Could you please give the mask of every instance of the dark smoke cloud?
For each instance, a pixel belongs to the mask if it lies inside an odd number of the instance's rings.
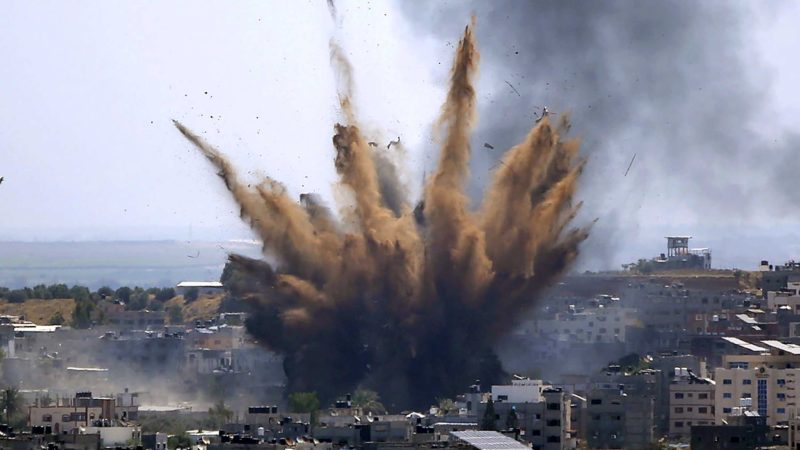
[[[580,197],[587,201],[587,216],[601,218],[587,245],[603,258],[605,245],[613,246],[618,233],[636,232],[638,219],[645,218],[645,226],[660,222],[670,225],[688,213],[710,225],[745,221],[797,204],[792,175],[800,170],[794,155],[800,139],[779,129],[757,129],[756,122],[770,112],[764,102],[771,78],[752,46],[753,3],[721,1],[701,2],[663,1],[642,3],[634,1],[531,1],[503,0],[488,2],[400,2],[409,22],[446,42],[458,26],[458,18],[474,10],[481,25],[477,30],[481,50],[485,55],[482,75],[498,93],[479,110],[481,122],[476,133],[476,143],[488,142],[505,149],[517,139],[531,116],[518,114],[522,107],[531,113],[545,105],[557,112],[572,111],[573,122],[579,127],[589,161]],[[501,154],[484,150],[472,161],[475,173],[493,166]],[[636,158],[628,176],[623,175],[634,153]],[[472,185],[471,193],[479,192],[480,186]],[[520,95],[505,83],[511,83]]]
[[[541,118],[506,154],[504,165],[496,170],[480,210],[473,212],[464,188],[468,180],[477,93],[474,82],[479,60],[472,25],[465,28],[452,65],[449,89],[436,126],[442,138],[438,164],[424,187],[424,200],[416,214],[410,210],[391,158],[375,149],[362,134],[351,99],[354,88],[351,65],[338,45],[331,43],[331,61],[339,81],[339,102],[345,123],[334,125],[333,147],[340,186],[351,194],[352,204],[340,222],[312,195],[302,195],[299,203],[290,199],[282,186],[271,178],[253,186],[243,184],[225,155],[177,121],[176,127],[213,165],[240,208],[242,216],[264,243],[264,252],[278,261],[277,265],[232,254],[229,262],[259,288],[237,293],[250,297],[254,312],[247,324],[250,332],[268,347],[283,354],[291,390],[316,390],[326,402],[360,384],[378,390],[387,403],[394,408],[427,406],[438,397],[449,397],[461,392],[477,378],[489,383],[499,381],[503,372],[492,347],[535,303],[543,289],[553,284],[577,257],[579,244],[587,238],[589,228],[570,225],[581,205],[572,202],[584,163],[578,155],[578,140],[568,138],[569,120]]]

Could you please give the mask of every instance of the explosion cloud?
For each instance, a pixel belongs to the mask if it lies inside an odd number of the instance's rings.
[[[504,374],[491,346],[532,306],[541,290],[550,285],[576,259],[579,244],[588,236],[588,227],[568,228],[580,205],[571,204],[583,163],[578,156],[579,142],[565,137],[570,125],[564,116],[554,126],[547,115],[535,124],[524,140],[510,150],[496,170],[480,211],[472,212],[463,189],[469,175],[470,137],[477,116],[474,84],[479,58],[473,35],[474,19],[459,42],[452,69],[449,90],[436,127],[442,140],[438,167],[424,187],[424,197],[412,211],[392,159],[382,152],[397,151],[372,145],[361,133],[352,104],[352,69],[338,46],[331,44],[331,61],[340,78],[340,104],[346,123],[334,125],[335,165],[342,187],[352,193],[353,204],[337,218],[312,194],[301,194],[299,203],[292,200],[279,182],[268,179],[253,187],[238,180],[235,169],[219,151],[176,121],[177,129],[211,161],[241,209],[241,215],[263,242],[265,253],[277,259],[277,265],[232,254],[229,262],[249,281],[247,291],[238,293],[251,299],[253,310],[247,329],[265,345],[284,355],[290,391],[316,391],[325,402],[360,385],[377,390],[388,405],[399,408],[428,406],[436,397],[448,397],[462,391],[476,379],[494,383]]]

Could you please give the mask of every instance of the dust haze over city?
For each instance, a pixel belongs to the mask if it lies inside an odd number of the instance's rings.
[[[800,362],[800,271],[795,190],[797,119],[794,54],[800,8],[791,3],[699,2],[322,2],[242,3],[236,9],[212,3],[38,5],[12,1],[0,21],[0,81],[0,207],[0,336],[3,394],[0,439],[10,446],[185,448],[249,446],[302,448],[485,447],[487,440],[531,448],[718,448],[717,443],[793,448],[796,405],[786,383]]]

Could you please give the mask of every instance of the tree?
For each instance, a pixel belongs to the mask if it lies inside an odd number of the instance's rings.
[[[221,399],[215,403],[213,407],[209,409],[208,413],[214,424],[215,428],[220,428],[231,420],[233,416],[233,411],[227,408],[224,402],[225,401]]]
[[[65,323],[65,319],[60,311],[56,311],[51,317],[49,321],[50,326],[51,325],[62,325]]]
[[[155,295],[156,299],[162,302],[165,302],[175,297],[175,289],[173,288],[163,288],[165,289],[160,289]]]
[[[0,409],[3,413],[3,418],[6,423],[15,427],[20,427],[24,426],[27,420],[24,410],[24,399],[19,393],[18,389],[11,387],[3,390],[2,393],[2,398],[0,398]]]
[[[10,291],[8,295],[8,301],[11,303],[21,303],[29,298],[26,291],[23,289],[16,289]]]
[[[92,314],[95,308],[94,303],[90,300],[75,301],[75,307],[72,314],[72,326],[75,328],[89,328],[92,324]]]
[[[386,409],[380,401],[378,393],[374,391],[365,389],[357,389],[353,395],[352,400],[353,407],[354,406],[361,409],[365,414],[386,414]]]
[[[310,414],[312,424],[316,422],[316,415],[321,405],[316,392],[296,392],[289,395],[289,404],[291,412],[298,413],[306,413]]]
[[[43,299],[51,299],[52,297],[50,292],[46,285],[40,284],[33,287],[33,293],[32,298]]]
[[[159,311],[163,310],[164,304],[164,302],[155,298],[154,298],[149,301],[147,305],[147,309],[151,311]]]
[[[119,288],[115,291],[115,297],[126,303],[129,301],[132,293],[132,289],[126,286],[124,286]]]
[[[438,399],[437,403],[437,407],[440,415],[442,416],[456,413],[457,411],[455,403],[452,399],[442,398],[443,399]]]
[[[90,300],[91,296],[91,292],[87,287],[83,286],[78,286],[76,285],[71,288],[69,292],[69,296],[77,301],[81,301]]]
[[[71,298],[70,291],[66,284],[54,284],[47,287],[50,292],[51,298],[58,299],[62,299]]]
[[[492,431],[496,431],[496,414],[494,406],[493,401],[490,396],[487,402],[481,424],[481,430]]]
[[[114,296],[115,292],[114,290],[107,286],[103,286],[97,290],[97,294],[103,299],[107,298],[112,297]]]
[[[143,290],[135,292],[130,295],[128,303],[127,301],[124,309],[136,311],[142,310],[146,308],[149,302],[149,294]]]
[[[187,303],[195,301],[199,296],[199,292],[198,288],[194,287],[192,287],[185,292],[184,298]]]
[[[170,324],[179,324],[183,323],[183,314],[182,307],[178,305],[171,305],[167,310],[168,315]]]

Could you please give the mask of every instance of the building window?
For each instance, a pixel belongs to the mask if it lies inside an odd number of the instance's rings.
[[[723,379],[723,383],[724,385],[728,385],[732,384],[732,380],[730,379]]]
[[[723,408],[723,413],[728,414],[730,414],[732,412],[732,408],[728,407],[724,407],[726,408]]]
[[[693,412],[693,408],[691,407],[687,407],[687,412]]]
[[[708,399],[708,394],[706,393],[699,393],[698,395],[698,399]]]
[[[541,434],[541,430],[539,429],[532,429],[531,431],[531,435],[534,436],[540,436]]]
[[[547,409],[550,410],[560,410],[560,403],[547,403]]]
[[[560,419],[551,419],[546,422],[547,427],[548,426],[561,426],[561,422]]]
[[[674,410],[675,413],[682,413],[684,412],[683,407],[675,407]]]
[[[64,414],[63,413],[61,422],[70,422],[71,420],[70,414]]]
[[[742,398],[752,398],[752,394],[750,393],[743,393],[742,396]]]
[[[706,407],[699,407],[698,409],[698,413],[703,414],[707,414],[708,412],[708,408]]]
[[[782,386],[786,384],[786,383],[785,379],[777,379],[776,381],[777,385],[778,385]],[[799,304],[798,306],[800,306]]]
[[[785,400],[785,393],[777,393],[777,398],[780,400]]]
[[[758,402],[758,413],[763,417],[767,415],[768,408],[767,399],[767,379],[759,379],[757,384]]]
[[[52,422],[52,415],[48,414],[44,414],[42,417],[42,422],[48,422],[46,423]]]
[[[752,384],[752,380],[750,379],[743,379],[742,382],[743,385],[750,385]]]
[[[683,428],[684,426],[684,422],[680,421],[675,421],[674,424],[675,428]]]
[[[684,394],[682,393],[675,393],[674,396],[675,399],[682,399],[684,398]]]
[[[780,414],[785,414],[786,411],[785,408],[777,408],[777,413]]]
[[[508,395],[498,395],[497,398],[498,401],[507,401],[508,399]]]
[[[602,399],[591,399],[590,404],[595,405],[601,405],[602,403]]]
[[[724,392],[726,393],[723,393],[723,397],[724,399],[728,399],[732,398],[732,394],[728,392]]]
[[[547,438],[547,442],[550,443],[557,443],[561,442],[561,440],[560,436],[554,435],[552,436],[548,436]]]

